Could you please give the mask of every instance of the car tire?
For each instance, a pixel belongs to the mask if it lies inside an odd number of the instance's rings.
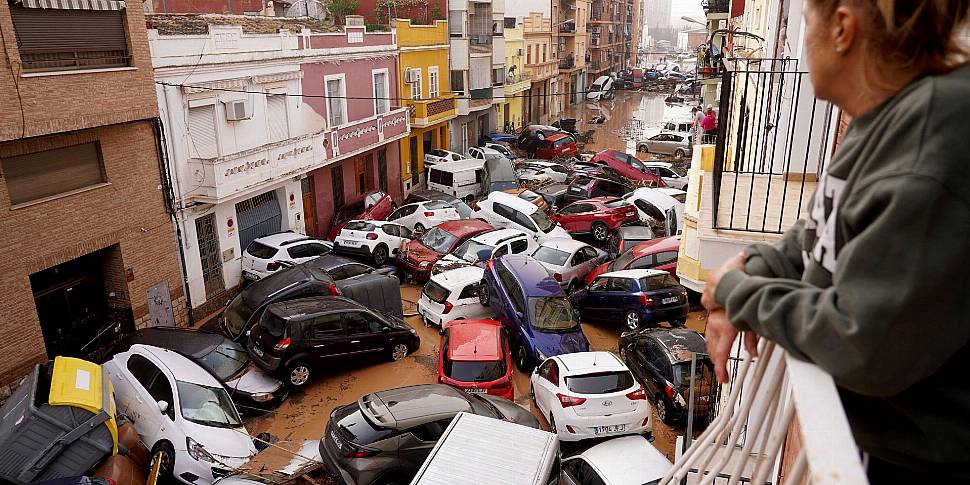
[[[376,267],[380,267],[384,265],[387,261],[388,257],[388,247],[382,243],[377,246],[374,250],[372,254],[372,258],[374,263]]]
[[[628,330],[632,331],[637,330],[640,326],[640,318],[636,311],[631,310],[626,312],[624,319],[624,324]]]
[[[484,281],[482,281],[479,286],[478,292],[478,296],[479,302],[483,307],[488,307],[490,303],[490,297],[489,293],[488,288]]]
[[[638,152],[649,153],[649,150],[647,145],[639,145],[638,144],[637,149]]]
[[[528,353],[523,345],[519,345],[516,350],[515,357],[515,362],[520,371],[526,373],[530,373],[532,369],[529,362]]]
[[[609,228],[604,224],[600,222],[597,222],[592,225],[591,230],[593,237],[596,241],[601,243],[606,241],[609,236]]]
[[[403,359],[409,354],[409,350],[406,344],[398,342],[391,346],[390,359],[393,361],[398,361]]]
[[[302,388],[310,381],[313,374],[312,368],[307,360],[299,360],[287,366],[286,375],[286,381],[289,386],[293,388]]]
[[[154,447],[152,451],[149,463],[149,472],[153,468],[156,461],[161,460],[158,476],[160,483],[167,483],[173,480],[175,453],[174,447],[167,441],[160,441]]]
[[[675,424],[670,413],[668,408],[669,406],[664,398],[658,394],[656,401],[656,408],[658,419],[665,424],[670,425]]]
[[[685,151],[681,149],[677,149],[674,154],[675,158],[680,159],[682,159],[686,157],[686,153]]]

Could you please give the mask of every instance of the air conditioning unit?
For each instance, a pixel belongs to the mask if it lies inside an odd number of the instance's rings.
[[[252,107],[248,100],[245,99],[241,100],[237,100],[225,102],[226,119],[229,121],[236,121],[250,119],[252,116]]]
[[[420,79],[420,75],[421,71],[418,69],[407,69],[405,77],[405,83],[417,83]]]

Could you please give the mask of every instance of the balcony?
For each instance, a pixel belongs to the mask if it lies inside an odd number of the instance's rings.
[[[568,35],[576,33],[576,24],[575,19],[568,19],[563,22],[560,26],[558,31],[562,34],[566,34]]]
[[[724,15],[729,14],[731,2],[730,0],[702,0],[701,4],[704,11],[707,16],[716,15]]]
[[[422,128],[446,120],[450,119],[456,116],[455,93],[441,93],[437,99],[432,101],[426,100],[417,101],[409,100],[405,101],[405,105],[408,106],[411,116],[411,122],[414,127]]]
[[[491,86],[487,88],[475,89],[470,90],[470,96],[469,96],[472,101],[477,100],[490,100],[493,96],[493,90]]]
[[[525,91],[531,87],[531,76],[524,74],[519,75],[506,76],[505,83],[505,94],[508,95],[516,94]]]
[[[575,67],[575,62],[573,54],[569,54],[566,58],[560,59],[559,64],[559,70],[566,70],[571,69]]]

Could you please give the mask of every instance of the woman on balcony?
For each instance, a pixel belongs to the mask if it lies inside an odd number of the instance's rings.
[[[746,347],[753,353],[759,335],[776,342],[794,356],[812,362],[833,376],[857,443],[868,455],[868,473],[871,483],[966,483],[970,478],[970,326],[970,168],[970,133],[965,118],[970,109],[970,66],[958,40],[970,14],[970,0],[805,0],[806,49],[816,95],[837,105],[852,121],[819,183],[805,218],[794,225],[776,245],[756,244],[727,262],[709,277],[702,301],[710,313],[705,337],[720,380],[728,379],[725,364],[738,331],[743,332]]]

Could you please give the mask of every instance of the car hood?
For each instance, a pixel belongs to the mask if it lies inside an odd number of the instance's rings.
[[[407,259],[420,262],[423,261],[429,261],[434,262],[441,258],[441,255],[420,243],[416,241],[412,241],[407,243],[404,249],[404,254]]]
[[[235,378],[225,382],[226,387],[241,392],[248,394],[267,393],[273,393],[280,389],[283,385],[281,381],[269,375],[253,363],[251,361],[245,370]]]
[[[203,425],[182,419],[180,424],[186,435],[202,445],[207,452],[218,458],[224,458],[247,459],[257,453],[253,441],[245,427],[231,428],[222,428]],[[181,446],[186,446],[183,440]]]
[[[572,239],[572,237],[561,225],[557,224],[551,231],[547,233],[543,233],[543,239],[558,238],[563,238]]]
[[[578,328],[574,331],[559,333],[549,333],[533,330],[533,335],[536,348],[543,353],[546,357],[563,354],[579,352],[585,352],[590,350],[590,345],[582,330]]]

